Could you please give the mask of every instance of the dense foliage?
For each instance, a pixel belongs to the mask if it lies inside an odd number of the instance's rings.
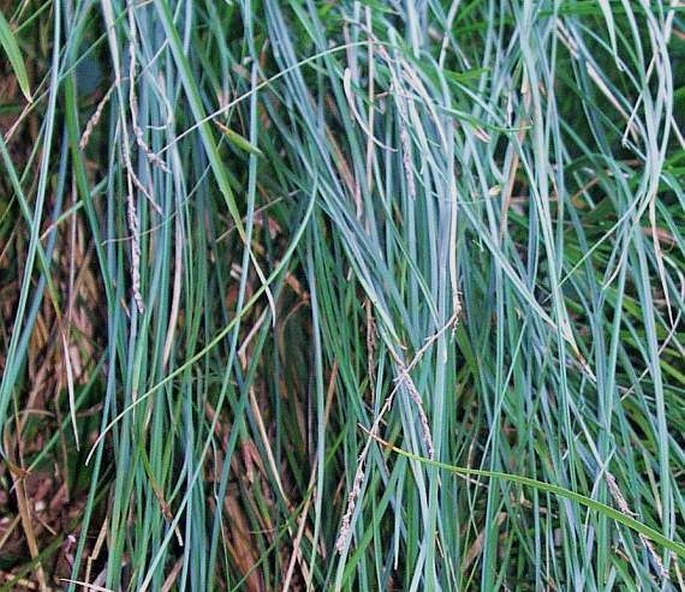
[[[226,0],[3,0],[0,155],[0,427],[0,589],[51,588],[110,590],[516,590],[685,589],[685,191],[685,16],[678,2],[411,0],[402,1]]]

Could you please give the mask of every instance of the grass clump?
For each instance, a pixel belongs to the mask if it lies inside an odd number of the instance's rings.
[[[224,2],[27,2],[5,4],[0,39],[9,59],[3,70],[0,218],[2,289],[0,420],[2,427],[1,586],[122,590],[388,590],[684,588],[685,530],[685,372],[682,361],[685,262],[682,111],[683,18],[678,5],[589,2]]]

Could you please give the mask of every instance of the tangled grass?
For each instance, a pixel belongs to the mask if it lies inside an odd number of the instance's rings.
[[[2,188],[0,192],[0,425],[2,429],[0,477],[0,589],[135,590],[532,590],[685,589],[685,327],[685,143],[683,136],[685,29],[680,2],[414,0],[377,2],[151,0],[147,2],[4,0],[0,39],[7,61],[0,66]]]

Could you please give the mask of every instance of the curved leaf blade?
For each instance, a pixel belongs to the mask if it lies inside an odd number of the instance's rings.
[[[30,102],[32,101],[28,77],[23,58],[15,37],[2,11],[0,11],[0,42],[8,58],[18,82],[20,88],[26,99]]]

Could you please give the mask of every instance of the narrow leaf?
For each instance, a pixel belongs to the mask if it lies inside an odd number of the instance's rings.
[[[14,72],[21,90],[27,100],[32,103],[28,77],[23,59],[15,37],[1,10],[0,12],[0,42],[9,60]]]

